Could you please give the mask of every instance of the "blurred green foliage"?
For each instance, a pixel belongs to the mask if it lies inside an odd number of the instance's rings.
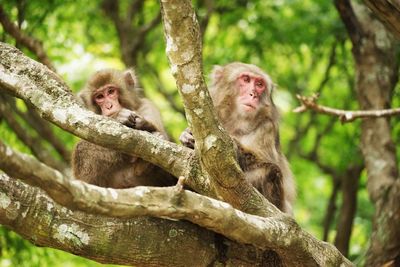
[[[298,186],[298,197],[295,207],[295,216],[300,225],[317,237],[322,238],[324,218],[333,183],[332,175],[321,170],[321,165],[330,166],[339,176],[352,164],[362,164],[360,149],[360,121],[342,125],[337,119],[309,112],[298,114],[291,112],[298,104],[295,94],[309,95],[318,91],[321,95],[319,103],[341,109],[358,109],[353,90],[354,70],[351,46],[342,23],[331,1],[317,0],[290,0],[268,1],[220,0],[214,2],[214,11],[209,21],[203,44],[204,71],[206,80],[213,65],[239,61],[256,64],[267,71],[278,85],[274,100],[281,110],[281,133],[282,145],[290,161]],[[74,92],[80,89],[91,72],[99,68],[108,67],[124,68],[118,36],[114,26],[101,9],[101,1],[29,0],[26,4],[22,29],[42,42],[48,54],[59,72]],[[136,67],[146,95],[154,101],[161,110],[166,127],[174,141],[186,126],[186,120],[182,114],[173,109],[160,90],[159,85],[173,99],[178,107],[183,108],[165,54],[165,45],[162,27],[159,25],[146,36]],[[10,231],[0,227],[0,267],[13,266],[97,266],[93,262],[59,251],[34,247]],[[357,214],[355,218],[350,247],[350,259],[358,263],[367,249],[373,211],[366,189],[366,176],[363,172],[359,186]],[[29,149],[22,145],[5,123],[0,122],[1,139],[16,149],[29,154]],[[151,20],[159,9],[157,1],[145,1],[142,16],[132,26]],[[13,20],[17,19],[17,0],[11,0],[1,4]],[[77,139],[59,129],[54,129],[68,147],[72,148]],[[200,20],[208,13],[202,1],[195,1]],[[393,138],[398,141],[400,134],[398,119],[393,118]],[[337,214],[331,227],[328,241],[334,242]],[[400,106],[400,93],[398,88],[394,91],[393,106]],[[0,35],[4,41],[15,44],[14,40],[0,29]],[[127,6],[131,1],[120,1],[122,7]],[[335,205],[340,208],[341,200],[340,194]],[[317,157],[312,159],[307,156],[313,153]],[[33,56],[30,52],[23,49],[29,55]]]

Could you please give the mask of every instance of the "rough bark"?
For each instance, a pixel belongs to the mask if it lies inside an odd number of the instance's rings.
[[[400,196],[400,184],[396,156],[395,146],[391,137],[391,127],[389,118],[371,118],[362,120],[361,148],[368,174],[368,192],[375,206],[373,229],[366,265],[371,266],[378,266],[400,257],[400,207],[398,203]],[[373,17],[371,13],[366,7],[347,0],[340,0],[335,2],[348,31],[353,44],[353,53],[356,64],[356,81],[355,88],[360,108],[365,110],[389,108],[393,90],[398,80],[398,56],[396,48],[399,44],[377,19]]]
[[[128,219],[94,215],[65,208],[56,203],[40,190],[0,173],[0,223],[19,234],[36,245],[56,248],[103,263],[145,266],[207,266],[217,259],[217,250],[215,242],[215,234],[188,222],[168,220],[148,217],[140,217]]]
[[[187,180],[187,185],[200,193],[211,196],[215,196],[207,181],[198,170],[198,161],[192,150],[161,139],[142,131],[133,130],[114,121],[95,114],[87,110],[80,105],[62,80],[55,74],[39,63],[25,56],[18,49],[0,42],[0,88],[13,95],[19,97],[36,109],[41,116],[57,125],[63,129],[82,138],[103,146],[119,150],[128,154],[139,155],[144,159],[165,169],[177,177],[183,176],[192,178]]]
[[[174,77],[183,100],[186,115],[194,137],[196,141],[195,146],[196,153],[201,160],[201,167],[214,179],[209,179],[220,198],[237,208],[248,213],[264,216],[276,214],[278,210],[273,206],[267,205],[264,197],[246,181],[238,163],[232,140],[222,127],[218,124],[211,100],[203,76],[201,48],[201,36],[198,22],[190,1],[161,1],[161,8],[166,44],[166,51]]]
[[[232,140],[217,126],[211,102],[203,80],[201,68],[201,49],[198,26],[194,13],[189,1],[162,1],[162,7],[169,58],[185,103],[186,112],[193,127],[197,145],[196,155],[192,150],[164,141],[144,132],[132,130],[113,121],[87,111],[78,105],[63,82],[55,75],[39,64],[25,57],[15,49],[0,43],[0,87],[10,93],[22,98],[39,111],[42,116],[68,131],[92,142],[138,156],[163,168],[178,176],[184,176],[190,186],[197,191],[216,197],[215,191],[234,206],[190,192],[167,188],[148,188],[140,187],[122,190],[100,188],[77,181],[72,181],[60,173],[42,164],[33,158],[13,151],[2,144],[1,153],[1,168],[9,174],[41,187],[54,199],[67,207],[110,216],[121,217],[142,216],[146,215],[189,220],[239,242],[251,244],[263,250],[272,249],[291,266],[348,266],[352,265],[333,246],[317,240],[303,230],[288,216],[281,213],[244,180],[243,175],[235,160]],[[244,213],[234,208],[240,208],[248,212],[265,216],[261,217]],[[11,204],[6,199],[7,207]]]
[[[370,8],[380,21],[384,23],[387,28],[400,40],[400,2],[396,0],[364,0],[365,4]]]
[[[214,231],[242,244],[251,244],[257,248],[263,250],[270,249],[279,254],[288,265],[305,266],[335,266],[336,264],[351,265],[333,246],[317,240],[298,226],[292,218],[283,214],[279,216],[265,218],[244,213],[235,209],[229,204],[210,198],[205,197],[189,191],[183,190],[179,186],[174,188],[137,187],[129,189],[117,190],[109,188],[103,188],[87,184],[80,181],[73,180],[41,163],[33,157],[14,151],[0,142],[0,168],[10,175],[16,177],[41,188],[58,203],[70,209],[77,209],[85,212],[114,217],[129,218],[137,216],[155,216],[161,218],[168,218],[172,220],[187,220]],[[264,266],[275,266],[271,261],[263,258],[262,261]],[[276,256],[271,259],[275,262]]]

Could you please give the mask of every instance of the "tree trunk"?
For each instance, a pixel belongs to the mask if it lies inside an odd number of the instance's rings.
[[[400,1],[384,0],[363,0],[366,4],[374,13],[388,28],[400,40]]]
[[[361,147],[368,174],[368,191],[371,199],[375,206],[375,210],[371,240],[367,258],[366,266],[378,266],[392,261],[400,257],[400,206],[398,202],[400,198],[400,183],[398,175],[395,146],[391,137],[390,118],[369,118],[362,121]],[[364,5],[357,4],[354,0],[351,4],[348,0],[340,0],[336,3],[341,16],[347,28],[353,44],[353,53],[356,65],[356,81],[355,88],[359,105],[362,110],[380,109],[389,108],[394,88],[398,80],[398,56],[397,51],[398,43],[394,38]]]

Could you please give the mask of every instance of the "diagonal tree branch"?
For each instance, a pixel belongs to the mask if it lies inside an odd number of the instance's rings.
[[[55,74],[40,64],[25,56],[15,48],[0,42],[0,87],[14,95],[21,98],[37,110],[42,117],[49,120],[63,129],[81,138],[106,147],[119,150],[127,154],[138,155],[145,160],[157,165],[178,177],[183,176],[187,178],[187,185],[202,194],[216,197],[205,177],[200,171],[198,159],[191,150],[182,146],[160,139],[153,135],[143,131],[133,130],[111,119],[96,114],[87,110],[80,105],[62,80]]]
[[[308,97],[297,95],[297,99],[303,104],[292,111],[300,113],[309,109],[323,114],[331,115],[339,117],[339,118],[342,123],[354,121],[355,119],[362,118],[376,118],[385,117],[396,116],[400,114],[400,108],[389,109],[377,110],[370,110],[356,111],[344,110],[336,109],[320,105],[319,106],[316,102],[319,96],[315,94],[314,96]]]
[[[236,154],[232,140],[218,123],[209,94],[203,77],[200,28],[190,1],[172,0],[174,1],[161,1],[161,10],[163,18],[164,32],[166,40],[166,50],[172,72],[176,80],[177,86],[183,99],[186,115],[196,141],[195,146],[196,152],[201,159],[201,167],[213,178],[211,182],[221,198],[235,207],[246,212],[263,216],[273,215],[280,212],[275,208],[271,209],[271,206],[262,195],[245,180],[243,173],[236,160]]]

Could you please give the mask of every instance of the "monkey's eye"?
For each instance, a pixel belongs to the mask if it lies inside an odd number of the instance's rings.
[[[109,88],[107,92],[109,96],[110,95],[113,95],[115,92],[116,91],[115,88]]]
[[[249,83],[250,82],[250,78],[249,75],[243,75],[242,78],[244,82]]]
[[[263,89],[265,86],[263,81],[259,80],[255,82],[257,83],[256,84],[257,88]]]
[[[102,100],[104,97],[104,95],[102,94],[97,94],[95,97],[96,100]]]

